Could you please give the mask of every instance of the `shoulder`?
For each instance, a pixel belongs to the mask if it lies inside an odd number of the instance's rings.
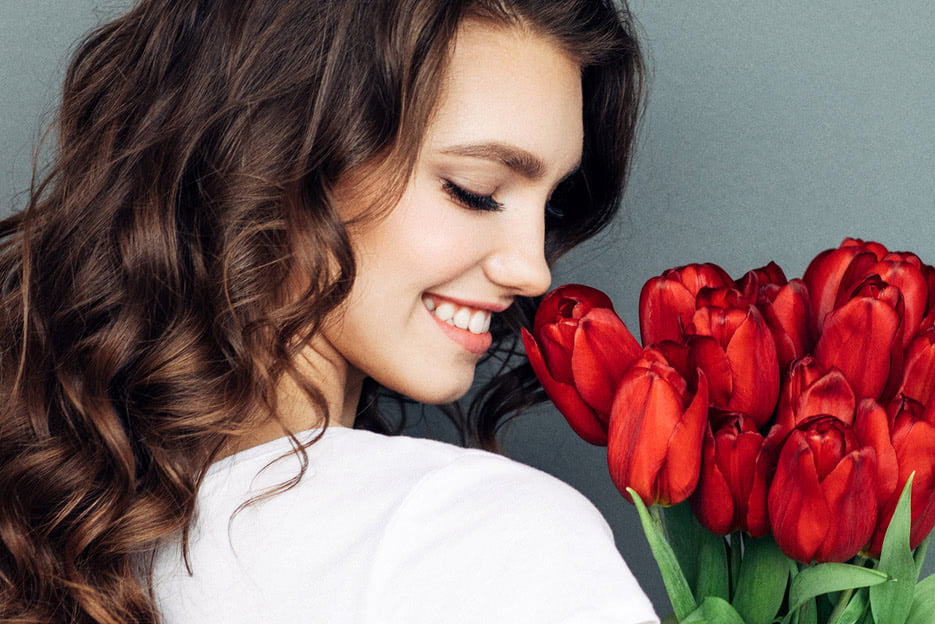
[[[657,621],[648,601],[616,549],[609,526],[591,502],[570,486],[542,471],[490,453],[458,449],[446,461],[425,472],[399,504],[385,530],[370,573],[369,612],[375,622],[447,621],[452,622],[502,621],[538,623],[605,622],[633,623]],[[401,588],[420,587],[417,597]]]

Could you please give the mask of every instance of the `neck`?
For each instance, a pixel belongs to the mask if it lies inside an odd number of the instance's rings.
[[[297,356],[296,367],[300,379],[304,379],[313,384],[324,400],[324,406],[313,401],[292,376],[283,376],[277,389],[277,418],[268,418],[258,423],[245,435],[239,438],[217,458],[223,457],[293,433],[326,425],[332,427],[353,427],[364,378],[363,374],[353,367],[324,340],[314,340]]]

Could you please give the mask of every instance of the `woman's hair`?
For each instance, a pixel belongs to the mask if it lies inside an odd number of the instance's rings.
[[[23,211],[0,222],[0,620],[7,622],[158,622],[149,584],[149,564],[159,540],[186,538],[199,485],[211,463],[263,418],[275,418],[277,386],[289,377],[321,407],[325,405],[314,380],[301,376],[294,358],[348,294],[356,272],[348,235],[330,199],[337,182],[365,166],[378,168],[387,181],[381,204],[392,206],[407,182],[432,112],[458,24],[468,17],[549,36],[582,65],[585,139],[581,170],[558,191],[546,226],[549,261],[604,228],[619,207],[640,106],[643,70],[629,15],[606,0],[144,0],[134,10],[92,32],[76,51],[66,75],[52,162]],[[517,327],[527,323],[532,301],[520,301],[493,329],[505,369],[479,397],[466,430],[489,447],[500,416],[539,399],[528,365],[508,366]],[[361,397],[359,426],[381,428],[371,383]]]

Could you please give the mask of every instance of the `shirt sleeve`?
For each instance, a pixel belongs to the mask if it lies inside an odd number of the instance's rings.
[[[610,528],[593,504],[568,485],[540,471],[494,455],[479,453],[464,456],[427,475],[414,487],[388,523],[368,579],[366,623],[406,624],[435,623],[586,624],[654,624],[659,622],[650,603],[616,549]]]

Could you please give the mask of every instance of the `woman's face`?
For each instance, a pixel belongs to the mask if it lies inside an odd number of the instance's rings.
[[[504,311],[517,295],[542,295],[550,285],[550,272],[544,256],[544,208],[553,189],[580,164],[583,136],[580,70],[578,64],[546,38],[525,32],[468,22],[460,28],[435,116],[428,128],[414,172],[398,204],[383,217],[351,227],[351,237],[359,269],[350,297],[323,335],[348,363],[351,375],[369,376],[385,386],[424,403],[449,402],[462,396],[472,384],[476,362],[492,343],[488,328],[491,315]],[[367,206],[349,199],[355,190],[346,188],[338,207],[345,219],[355,216]]]

